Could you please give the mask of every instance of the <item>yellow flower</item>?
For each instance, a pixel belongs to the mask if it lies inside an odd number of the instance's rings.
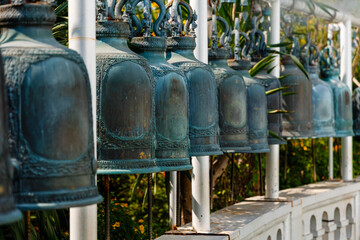
[[[129,206],[127,205],[129,204],[125,203],[120,204],[123,206],[121,207],[125,207],[125,208]]]
[[[141,225],[139,227],[140,232],[143,234],[145,230],[144,231],[144,227],[145,226]]]
[[[142,219],[141,219],[137,222],[142,223],[145,221]]]
[[[305,152],[307,149],[307,147],[305,146],[303,148]]]
[[[116,227],[120,227],[120,222],[116,222],[114,223],[116,224],[112,225],[115,230]]]

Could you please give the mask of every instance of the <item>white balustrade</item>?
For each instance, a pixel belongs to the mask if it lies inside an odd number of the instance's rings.
[[[257,240],[297,240],[301,239],[308,240],[354,240],[360,238],[359,206],[360,204],[360,181],[347,182],[339,181],[328,181],[303,186],[280,191],[279,198],[275,200],[270,200],[263,197],[255,197],[249,198],[244,201],[220,210],[211,215],[211,231],[206,234],[197,235],[192,229],[190,224],[183,227],[175,231],[171,231],[157,239],[188,240]]]

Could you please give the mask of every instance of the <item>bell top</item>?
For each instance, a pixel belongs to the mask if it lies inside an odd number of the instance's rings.
[[[25,3],[25,0],[16,0],[8,4],[0,4],[0,26],[4,27],[6,26],[29,25],[47,25],[52,26],[56,20],[56,16],[53,9],[54,3],[56,1],[48,0],[36,1],[32,3]]]
[[[335,76],[338,80],[338,77],[340,73],[340,56],[338,52],[332,45],[332,40],[328,39],[328,44],[320,53],[319,59],[320,67],[320,75],[322,78],[326,78]]]

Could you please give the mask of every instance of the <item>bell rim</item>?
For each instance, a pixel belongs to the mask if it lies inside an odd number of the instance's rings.
[[[22,219],[22,214],[20,210],[15,208],[9,212],[1,213],[0,221],[0,225],[4,225],[16,222]]]
[[[148,168],[139,168],[127,169],[121,168],[115,169],[117,168],[111,169],[103,169],[98,167],[97,171],[97,175],[114,175],[133,174],[144,174],[161,172],[159,168],[160,167],[155,166],[154,167]]]
[[[90,190],[96,190],[96,194],[94,196],[86,197],[82,199],[74,200],[58,201],[60,202],[52,201],[47,202],[29,203],[26,202],[22,203],[17,203],[15,204],[18,209],[22,211],[37,210],[45,210],[62,209],[76,207],[81,207],[99,203],[103,201],[103,197],[99,194],[96,185],[95,187],[91,187],[85,188],[89,191]],[[55,194],[60,191],[56,191],[52,192],[49,192],[49,196],[51,194]],[[71,191],[68,191],[67,195],[72,195]],[[77,190],[82,191],[85,189],[83,188]],[[14,194],[15,196],[18,194]],[[77,191],[72,191],[75,192]]]
[[[189,156],[192,157],[204,156],[217,155],[223,155],[223,151],[219,150],[211,150],[207,151],[191,152],[189,150]]]

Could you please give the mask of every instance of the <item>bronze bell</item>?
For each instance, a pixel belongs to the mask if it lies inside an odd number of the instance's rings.
[[[9,111],[8,115],[10,127],[9,138],[10,156],[17,160],[13,190],[17,206],[22,210],[65,208],[99,203],[102,199],[98,192],[95,181],[96,167],[94,153],[90,86],[86,68],[81,57],[75,52],[59,44],[52,36],[52,27],[56,19],[53,8],[45,0],[28,3],[20,2],[0,5],[0,25],[2,32],[0,43],[5,66],[5,79],[8,96]]]
[[[314,130],[315,134],[314,137],[318,138],[327,137],[331,137],[335,136],[335,122],[334,115],[333,96],[331,87],[326,83],[319,79],[319,67],[316,60],[318,59],[319,52],[316,45],[310,43],[309,33],[307,36],[307,42],[302,48],[302,55],[301,59],[305,68],[306,68],[309,74],[309,77],[312,82],[312,104],[313,110]]]
[[[155,162],[155,107],[153,87],[154,79],[149,65],[145,59],[128,49],[127,40],[130,34],[129,26],[131,6],[124,1],[118,2],[116,6],[107,6],[107,1],[98,1],[97,20],[97,40],[96,44],[97,64],[97,102],[98,160],[98,174],[148,173],[160,171]],[[121,11],[125,4],[125,12]]]
[[[197,60],[194,56],[193,52],[195,48],[195,42],[196,14],[185,1],[180,1],[179,4],[187,9],[189,18],[182,30],[175,30],[181,26],[183,21],[177,21],[176,17],[172,15],[171,19],[172,23],[172,36],[167,38],[167,43],[168,55],[167,53],[168,62],[184,71],[187,81],[187,86],[189,97],[189,128],[190,148],[189,152],[190,156],[195,156],[218,155],[222,154],[219,144],[219,133],[218,110],[217,93],[216,82],[214,74],[209,66]],[[181,15],[178,16],[181,20]]]
[[[277,91],[270,94],[266,95],[267,101],[267,105],[268,113],[267,117],[268,121],[268,130],[277,135],[277,137],[275,137],[270,134],[268,136],[268,144],[286,144],[286,140],[280,138],[282,130],[282,114],[274,113],[269,112],[271,111],[282,110],[282,95],[281,91]],[[257,28],[257,24],[254,18],[253,21],[253,28],[249,34],[249,38],[251,46],[251,64],[254,65],[261,61],[264,57],[268,56],[268,49],[265,42],[265,37],[262,31]],[[281,84],[278,78],[271,74],[267,73],[267,69],[263,69],[254,76],[254,80],[255,79],[264,86],[266,92],[269,91],[281,88]],[[241,32],[241,35],[246,38],[248,36]],[[246,50],[244,47],[244,55]],[[250,49],[246,51],[250,53]]]
[[[283,96],[283,109],[290,113],[283,114],[283,124],[282,137],[291,138],[308,138],[314,136],[314,128],[312,102],[312,83],[296,65],[290,56],[285,56],[281,59],[283,67],[281,70],[281,76],[286,76],[281,81],[282,87],[290,87],[282,92],[288,95]],[[287,32],[288,32],[282,42],[287,38],[292,39],[293,43],[291,51],[291,54],[300,59],[300,48],[298,40],[292,33],[291,27]]]
[[[253,52],[254,48],[252,47],[250,38],[244,33],[239,31],[239,20],[235,19],[235,28],[234,32],[235,36],[235,53],[234,60],[229,60],[229,66],[238,71],[243,77],[246,85],[247,107],[247,119],[249,130],[249,143],[251,150],[243,152],[260,153],[269,152],[268,139],[267,99],[264,86],[259,81],[252,77],[250,75],[248,71],[251,67],[251,63],[249,59],[249,52]],[[245,46],[243,47],[243,51],[240,51],[240,35],[244,37],[245,41]],[[242,52],[242,56],[241,58],[240,52]]]
[[[216,15],[216,4],[211,1],[213,10],[212,25],[212,33],[211,38],[212,44],[209,50],[209,64],[213,69],[217,82],[219,102],[219,115],[220,137],[220,146],[223,152],[240,152],[252,150],[248,138],[248,124],[247,126],[249,112],[247,110],[247,89],[242,75],[229,67],[227,61],[231,56],[231,50],[228,43],[231,38],[229,36],[229,27],[226,20]],[[224,33],[220,40],[223,47],[218,48],[217,21],[218,21],[224,26]]]
[[[358,87],[359,88],[355,88],[352,98],[353,114],[353,131],[355,136],[360,136],[360,88]]]
[[[18,220],[22,217],[21,212],[15,208],[15,204],[12,192],[12,175],[13,170],[10,163],[9,158],[8,143],[7,139],[8,133],[8,122],[6,108],[7,110],[6,94],[4,86],[4,75],[3,62],[1,56],[0,59],[0,117],[0,175],[0,225],[5,224],[11,223]]]
[[[333,93],[333,98],[335,118],[335,125],[336,137],[341,137],[350,136],[354,135],[352,128],[353,128],[352,103],[350,90],[346,84],[340,81],[339,70],[340,63],[340,58],[336,49],[332,45],[332,40],[328,39],[328,44],[320,53],[319,61],[320,65],[320,78],[330,85],[332,89]]]
[[[166,9],[163,1],[151,0],[157,3],[161,12],[153,25],[152,22],[152,14],[150,4],[150,0],[144,0],[144,18],[142,21],[142,29],[137,28],[130,43],[133,49],[147,59],[154,75],[156,129],[156,138],[157,142],[156,149],[156,163],[161,171],[177,171],[188,170],[192,168],[189,157],[189,135],[188,92],[184,72],[179,68],[172,65],[166,61],[166,37],[165,33],[169,26],[164,18],[166,15]],[[135,17],[132,22],[136,26],[140,20]],[[135,9],[137,3],[136,0],[131,9]],[[156,35],[152,37],[152,32]],[[134,12],[132,16],[136,16]]]

